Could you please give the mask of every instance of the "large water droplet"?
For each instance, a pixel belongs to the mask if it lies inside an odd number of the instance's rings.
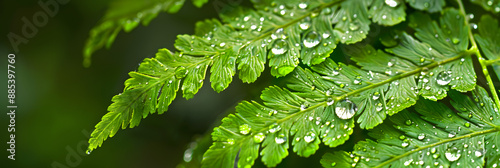
[[[349,119],[353,117],[358,109],[357,110],[357,106],[354,103],[347,99],[337,103],[335,110],[337,116],[342,119]]]
[[[460,39],[456,38],[452,38],[452,43],[454,44],[456,44],[460,43]]]
[[[240,125],[239,128],[240,133],[244,135],[248,134],[251,130],[251,127],[247,124],[242,124],[244,125]]]
[[[264,140],[265,136],[263,133],[259,133],[255,135],[254,135],[253,139],[255,143],[260,143]]]
[[[461,154],[460,153],[460,149],[459,151],[456,147],[452,147],[447,149],[445,155],[446,159],[452,162],[458,160],[460,158]]]
[[[306,136],[304,136],[304,141],[308,143],[309,143],[315,140],[316,136],[316,134],[312,132],[308,132]]]
[[[274,41],[274,45],[272,49],[271,50],[272,53],[276,55],[280,55],[285,53],[286,51],[287,53],[288,45],[287,47],[287,42],[285,40],[281,39]]]
[[[305,37],[303,41],[304,46],[308,48],[310,48],[314,47],[319,44],[321,40],[321,36],[316,33],[317,32],[312,31],[308,33]]]
[[[187,73],[188,72],[186,68],[182,66],[180,66],[176,68],[175,71],[175,77],[179,79],[185,77]]]
[[[436,80],[439,85],[446,85],[450,83],[452,78],[451,74],[452,73],[447,71],[443,71],[441,72],[436,76]]]

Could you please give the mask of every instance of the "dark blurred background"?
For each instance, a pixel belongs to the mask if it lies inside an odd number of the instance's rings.
[[[253,84],[243,84],[236,76],[229,88],[219,94],[213,91],[207,78],[200,92],[192,100],[185,100],[179,94],[166,113],[161,115],[153,114],[142,120],[138,127],[119,131],[115,136],[106,140],[101,147],[95,150],[89,155],[83,154],[87,146],[88,137],[111,103],[111,97],[123,91],[123,82],[128,78],[127,72],[137,69],[139,63],[145,58],[153,57],[158,49],[163,48],[174,50],[173,44],[178,34],[193,34],[195,22],[203,19],[216,18],[221,5],[210,1],[200,9],[195,7],[188,0],[177,14],[162,13],[146,27],[140,25],[130,33],[120,32],[110,50],[102,49],[93,54],[92,65],[88,68],[82,67],[82,50],[90,30],[103,17],[110,0],[72,0],[68,4],[59,6],[59,12],[44,26],[39,28],[35,36],[27,39],[27,43],[18,45],[19,52],[15,53],[6,36],[10,32],[20,35],[24,23],[21,18],[25,17],[31,20],[34,13],[42,10],[37,0],[13,0],[0,2],[0,33],[2,37],[0,41],[0,77],[1,98],[0,130],[2,149],[0,163],[1,167],[120,167],[128,168],[139,167],[176,167],[184,158],[185,151],[191,142],[201,138],[212,130],[221,118],[233,111],[235,105],[242,100],[257,99],[262,89],[272,84],[279,84],[282,79],[270,78],[268,70],[263,73],[263,77]],[[18,107],[16,115],[16,161],[7,159],[8,124],[7,105],[7,54],[16,54],[16,98]],[[320,150],[311,158],[299,158],[290,149],[290,154],[279,167],[297,167],[301,164],[311,167],[319,167],[319,159],[326,150]],[[263,167],[259,160],[255,167]]]

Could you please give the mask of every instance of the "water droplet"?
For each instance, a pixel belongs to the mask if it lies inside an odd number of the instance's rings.
[[[227,140],[227,144],[232,145],[234,144],[235,140],[231,138],[230,138],[228,139]]]
[[[458,44],[460,41],[461,40],[457,38],[453,38],[452,41],[453,44]]]
[[[396,7],[398,4],[396,0],[385,0],[385,4],[391,7]]]
[[[307,106],[303,104],[303,105],[300,106],[300,110],[302,111],[307,109]]]
[[[185,67],[181,66],[180,66],[176,68],[175,71],[175,77],[178,79],[185,77],[188,72],[188,71]]]
[[[301,9],[303,9],[307,8],[308,4],[307,6],[307,3],[299,3],[298,7]]]
[[[305,37],[303,41],[304,46],[308,48],[310,48],[314,47],[320,43],[321,37],[322,36],[319,36],[316,32],[312,31],[308,33]]]
[[[349,29],[352,31],[358,30],[360,26],[357,22],[352,22],[350,23],[349,24]]]
[[[372,97],[374,99],[372,100],[376,100],[379,99],[380,95],[379,92],[375,92]]]
[[[406,119],[405,124],[409,126],[410,124],[411,126],[412,122],[411,120],[407,120]]]
[[[450,83],[452,78],[451,73],[452,72],[447,71],[443,71],[441,72],[436,76],[436,80],[439,85],[446,85]]]
[[[459,151],[456,147],[452,147],[447,149],[445,155],[446,159],[452,162],[458,160],[460,158],[461,154],[460,153],[460,149]]]
[[[270,133],[274,133],[281,130],[281,127],[276,123],[273,124],[269,126],[269,131]]]
[[[286,51],[287,53],[288,45],[287,47],[287,42],[285,40],[281,39],[280,39],[276,41],[275,40],[273,48],[271,50],[272,53],[276,55],[280,55],[285,53]]]
[[[275,142],[278,144],[283,144],[287,139],[284,134],[281,134],[276,137],[275,138]]]
[[[452,131],[448,134],[449,139],[450,138],[452,138],[456,136],[456,132]]]
[[[271,116],[277,114],[277,110],[272,110],[269,112],[269,116]]]
[[[481,149],[476,151],[475,150],[474,154],[476,157],[480,157],[483,156],[483,151]]]
[[[244,125],[240,125],[239,128],[240,133],[244,135],[248,134],[251,130],[251,127],[247,124],[242,124]]]
[[[406,148],[409,144],[410,143],[404,142],[400,145],[404,148]]]
[[[334,104],[334,100],[335,99],[329,98],[327,100],[327,105],[329,106]]]
[[[335,167],[337,163],[336,162],[332,162],[331,165],[333,167]]]
[[[463,125],[466,127],[470,127],[470,123],[468,122],[467,122]]]
[[[87,149],[86,152],[87,155],[91,154],[92,150],[91,149]]]
[[[352,102],[351,101],[347,99],[337,103],[335,110],[337,116],[342,119],[348,119],[352,118],[355,114],[357,110],[357,106]]]
[[[316,134],[312,132],[308,132],[306,136],[304,136],[304,141],[308,143],[309,143],[315,140],[316,136]]]
[[[265,136],[263,133],[259,133],[255,135],[254,135],[253,139],[255,143],[260,143],[264,140]]]
[[[419,141],[420,140],[423,140],[425,138],[425,134],[424,133],[420,133],[418,136]]]

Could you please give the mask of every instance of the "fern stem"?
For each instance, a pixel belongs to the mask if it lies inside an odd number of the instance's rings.
[[[498,128],[492,128],[494,129],[490,129],[482,131],[472,133],[445,140],[441,141],[428,145],[420,147],[417,148],[401,155],[395,157],[384,162],[379,165],[378,165],[373,168],[378,168],[383,167],[395,161],[403,158],[417,152],[433,147],[443,144],[459,140],[467,138],[469,138],[486,134],[500,131]]]
[[[469,50],[474,52],[474,53],[478,58],[479,62],[481,65],[483,73],[484,74],[491,93],[496,105],[496,109],[500,107],[500,101],[493,82],[487,68],[488,64],[488,61],[482,57],[482,56],[479,50],[478,46],[472,33],[472,31],[469,25],[469,18],[465,17],[466,16],[466,12],[464,8],[463,4],[461,0],[457,0],[457,2],[459,6],[460,11],[464,17],[464,21],[468,31],[470,41],[472,46]]]

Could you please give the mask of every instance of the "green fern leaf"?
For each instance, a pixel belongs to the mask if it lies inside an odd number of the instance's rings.
[[[84,66],[90,66],[92,53],[105,46],[109,49],[117,35],[122,29],[126,32],[130,32],[141,23],[146,26],[162,11],[170,13],[176,13],[181,8],[184,3],[184,0],[148,0],[144,1],[126,0],[119,1],[113,1],[105,15],[98,25],[91,30],[90,35],[84,48]],[[200,7],[209,0],[193,0],[193,4],[198,7]]]
[[[262,161],[268,166],[276,166],[282,159],[288,155],[289,142],[292,141],[293,151],[300,156],[307,157],[315,153],[321,141],[326,145],[333,147],[343,144],[349,137],[354,126],[354,115],[359,115],[358,122],[362,128],[372,128],[383,122],[387,114],[392,115],[415,104],[419,95],[423,95],[427,98],[433,100],[441,99],[446,96],[446,92],[450,87],[463,92],[475,89],[475,78],[469,51],[464,48],[455,48],[450,46],[445,50],[429,50],[429,44],[421,42],[406,34],[400,36],[401,44],[387,51],[396,55],[389,54],[369,46],[353,45],[346,50],[351,52],[347,54],[362,67],[361,69],[354,66],[348,66],[341,63],[337,64],[330,59],[311,67],[314,72],[307,69],[297,68],[291,74],[288,86],[291,90],[274,87],[267,88],[261,95],[264,106],[256,102],[244,102],[237,106],[237,113],[224,119],[222,125],[214,129],[212,136],[214,143],[204,156],[203,165],[207,167],[228,167],[234,165],[241,167],[253,164],[258,155],[261,147]],[[417,26],[417,36],[430,43],[445,45],[446,39],[425,39],[429,26],[422,24],[423,28]],[[444,14],[441,24],[447,24],[450,16],[460,16],[455,9],[448,9]],[[450,22],[458,25],[448,24],[455,27],[463,26],[464,22]],[[460,37],[463,43],[467,43],[467,37]],[[428,21],[428,25],[436,25],[436,22]],[[447,36],[440,31],[438,35]],[[430,86],[438,88],[431,90]],[[452,50],[457,53],[451,55]]]
[[[475,34],[475,37],[480,46],[481,50],[488,59],[488,64],[492,65],[493,69],[500,78],[500,64],[497,63],[500,59],[500,41],[498,40],[500,37],[500,30],[498,26],[498,20],[495,19],[488,15],[483,15],[478,25],[479,34]],[[483,61],[485,60],[480,60]]]
[[[92,132],[88,149],[90,151],[102,145],[103,141],[110,137],[114,136],[120,127],[124,130],[129,124],[131,128],[139,125],[141,119],[147,117],[148,114],[157,112],[161,114],[167,110],[169,105],[174,99],[181,83],[184,97],[191,98],[201,87],[208,67],[212,62],[211,58],[195,57],[187,55],[173,54],[166,49],[160,49],[155,58],[145,59],[141,64],[137,72],[129,72],[130,78],[125,83],[125,88],[123,93],[113,97],[113,103],[108,108],[108,113],[102,117],[102,121],[96,125],[96,129]]]
[[[454,109],[447,108],[446,104],[423,100],[416,103],[415,112],[411,111],[401,112],[389,118],[392,123],[387,122],[375,128],[370,134],[376,141],[368,140],[359,142],[355,145],[353,153],[339,152],[325,154],[321,162],[324,167],[334,167],[344,165],[355,167],[404,167],[408,166],[419,167],[498,167],[500,156],[497,151],[500,135],[500,115],[488,94],[483,88],[478,87],[473,92],[472,99],[465,95],[455,92],[450,93],[451,103]]]

